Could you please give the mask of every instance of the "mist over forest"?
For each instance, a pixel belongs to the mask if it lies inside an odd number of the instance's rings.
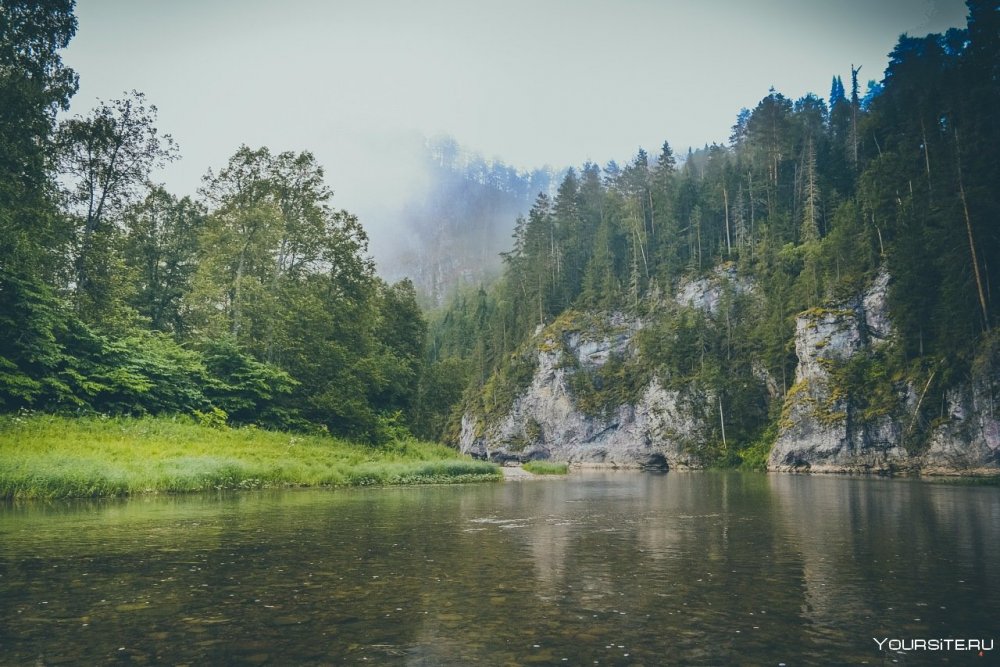
[[[498,159],[488,160],[462,147],[453,137],[439,136],[428,140],[411,142],[402,161],[410,172],[407,181],[413,185],[395,192],[388,202],[375,192],[359,201],[359,215],[363,215],[371,241],[370,248],[380,275],[391,282],[404,278],[411,279],[425,304],[439,306],[459,287],[490,282],[499,275],[501,253],[510,248],[516,218],[527,213],[535,196],[542,192],[550,193],[562,174],[548,167],[522,171]]]

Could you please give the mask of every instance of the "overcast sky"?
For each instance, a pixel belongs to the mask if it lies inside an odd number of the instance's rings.
[[[221,166],[241,143],[279,150],[312,150],[326,169],[339,206],[362,214],[373,209],[372,197],[399,198],[419,180],[408,169],[405,145],[429,135],[450,134],[467,148],[525,169],[545,164],[560,167],[631,158],[640,146],[655,154],[665,138],[680,153],[692,145],[726,141],[739,108],[755,106],[771,86],[794,100],[809,91],[827,98],[832,75],[840,73],[849,87],[850,64],[861,65],[861,81],[882,78],[888,54],[901,33],[919,35],[964,25],[965,8],[962,0],[618,0],[510,0],[482,2],[473,0],[78,0],[79,29],[63,59],[81,75],[71,113],[86,113],[98,99],[118,98],[124,90],[139,89],[159,108],[160,127],[178,140],[183,158],[159,176],[175,194],[193,194],[207,168]],[[384,166],[393,155],[400,155],[387,182]]]

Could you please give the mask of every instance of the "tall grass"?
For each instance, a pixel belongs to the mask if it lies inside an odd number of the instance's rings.
[[[568,473],[568,464],[564,463],[544,461],[530,461],[521,465],[524,470],[534,474],[543,475],[563,475]]]
[[[338,438],[266,431],[254,428],[218,429],[198,425],[188,418],[112,418],[33,415],[0,417],[0,498],[55,498],[119,496],[146,493],[299,486],[342,486],[444,483],[502,479],[497,466],[463,457],[453,450],[437,444],[406,440],[379,447],[353,443]]]

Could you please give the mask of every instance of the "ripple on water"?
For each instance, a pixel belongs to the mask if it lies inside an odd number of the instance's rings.
[[[674,664],[874,663],[883,657],[871,648],[871,631],[990,637],[992,619],[1000,618],[1000,577],[995,576],[988,545],[1000,543],[1000,491],[852,480],[704,474],[654,476],[622,473],[592,483],[573,479],[512,489],[502,485],[254,494],[158,499],[0,511],[0,664],[31,664],[66,659],[69,664],[105,664],[116,661],[204,664],[529,664],[660,664],[666,654]]]

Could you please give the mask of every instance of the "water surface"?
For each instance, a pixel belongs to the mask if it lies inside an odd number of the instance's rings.
[[[880,653],[872,638],[1000,638],[1000,489],[900,480],[721,473],[616,473],[578,474],[565,479],[440,487],[244,493],[231,495],[155,497],[99,502],[19,503],[0,506],[0,664],[284,664],[519,665],[806,664],[983,664],[996,662],[1000,649],[976,660],[970,653]]]

